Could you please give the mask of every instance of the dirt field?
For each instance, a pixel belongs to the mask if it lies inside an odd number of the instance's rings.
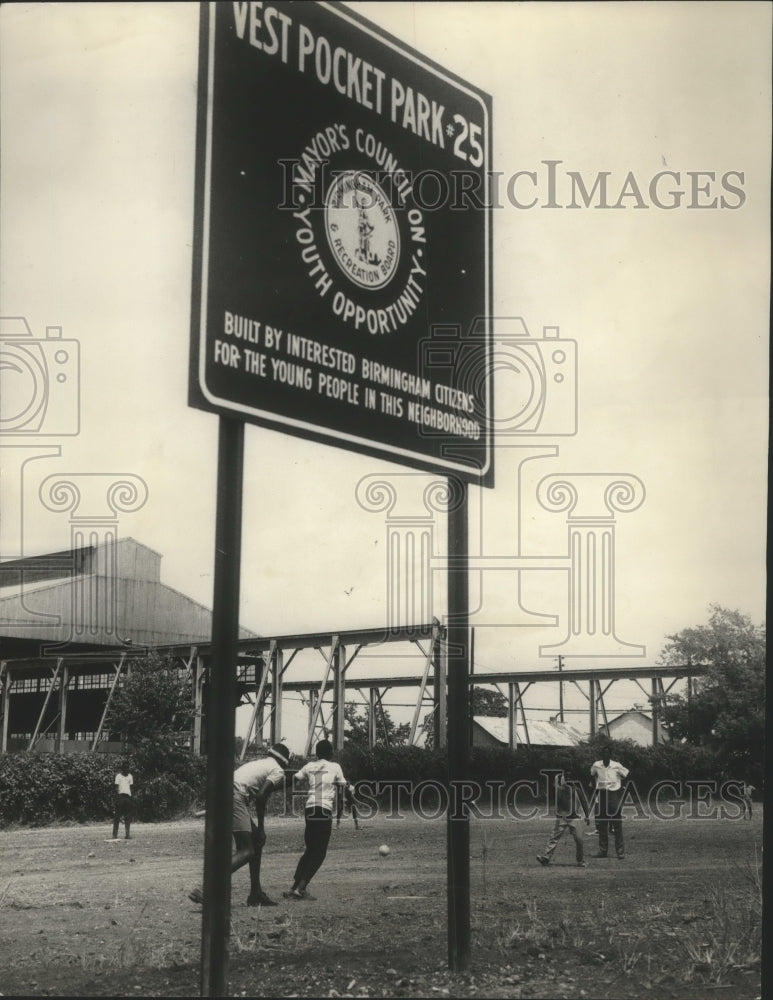
[[[291,818],[269,818],[263,887],[281,901],[277,909],[247,909],[248,874],[245,868],[234,876],[229,996],[399,996],[657,998],[744,1000],[760,996],[758,893],[754,883],[760,874],[762,819],[758,808],[752,822],[699,820],[627,820],[627,859],[592,860],[596,839],[586,839],[587,869],[577,869],[569,843],[560,843],[552,866],[542,869],[534,857],[546,844],[550,821],[471,820],[472,960],[470,972],[454,976],[447,971],[445,860],[445,821],[376,817],[357,832],[349,818],[334,832],[327,860],[312,886],[316,902],[282,901],[302,846],[302,821]],[[187,899],[187,891],[201,881],[204,820],[134,826],[132,841],[106,842],[110,825],[0,831],[0,994],[19,996],[198,996],[201,910]],[[377,845],[386,842],[392,850],[387,859],[378,856]]]

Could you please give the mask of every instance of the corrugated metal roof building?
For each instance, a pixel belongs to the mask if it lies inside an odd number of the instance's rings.
[[[92,749],[115,749],[103,727],[106,705],[121,669],[116,663],[125,655],[162,645],[207,643],[211,640],[212,611],[160,581],[161,554],[131,538],[126,538],[0,563],[0,706],[2,750],[35,749],[81,752]],[[238,634],[243,640],[257,634],[241,627]]]
[[[516,745],[551,746],[569,746],[578,745],[588,738],[569,724],[556,721],[528,720],[528,733],[522,722],[516,723]],[[473,716],[473,745],[478,746],[505,747],[509,746],[509,724],[507,718],[487,716]]]
[[[210,609],[162,583],[159,575],[162,555],[130,537],[72,550],[0,563],[0,639],[2,656],[37,655],[39,646],[67,643],[71,646],[115,646],[124,643],[153,646],[166,644],[210,641],[212,613]],[[251,638],[255,633],[241,628],[240,638]]]

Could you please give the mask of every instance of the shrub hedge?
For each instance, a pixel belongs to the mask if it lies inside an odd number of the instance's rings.
[[[63,755],[19,752],[0,756],[0,828],[16,823],[38,827],[59,821],[83,822],[105,820],[112,816],[115,795],[114,778],[123,757],[109,754]],[[187,754],[172,754],[169,761],[170,771],[159,773],[149,772],[129,758],[134,784],[133,793],[135,817],[142,821],[169,819],[203,801],[207,759]]]
[[[666,779],[683,782],[696,780],[721,782],[730,779],[749,780],[759,789],[763,785],[761,773],[753,762],[735,761],[704,747],[669,743],[644,747],[627,740],[607,742],[612,756],[627,767],[640,795],[644,796],[655,783]],[[602,755],[603,739],[594,739],[578,746],[566,747],[519,746],[515,751],[508,748],[472,747],[469,778],[481,784],[498,781],[508,786],[520,781],[538,782],[542,792],[546,784],[540,777],[540,771],[563,769],[569,778],[588,783],[590,765]],[[443,780],[446,773],[445,752],[404,746],[371,750],[348,745],[340,756],[348,781]]]
[[[108,821],[113,809],[115,775],[122,757],[107,754],[69,755],[18,752],[0,756],[0,828],[14,823],[39,826],[59,821]],[[705,748],[681,743],[643,747],[626,740],[610,743],[611,755],[627,767],[641,797],[645,796],[654,783],[663,780],[747,780],[762,790],[762,771],[756,762],[738,761]],[[134,806],[136,818],[143,822],[171,819],[204,804],[207,759],[173,749],[160,762],[156,756],[139,754],[128,757],[134,780]],[[538,782],[540,798],[547,790],[539,772],[551,769],[565,769],[569,778],[588,783],[590,765],[602,755],[600,739],[574,747],[541,747],[521,746],[516,749],[473,747],[469,777],[483,786],[488,782],[502,782],[507,787],[519,781]],[[405,746],[368,748],[347,744],[340,757],[348,781],[444,781],[446,774],[446,752]],[[290,803],[289,792],[285,803],[270,801],[270,812],[286,808]]]

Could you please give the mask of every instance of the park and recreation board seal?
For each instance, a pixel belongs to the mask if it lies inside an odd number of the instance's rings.
[[[363,171],[348,170],[336,177],[330,185],[325,202],[325,227],[328,243],[338,265],[349,279],[363,288],[381,288],[393,278],[399,262],[400,236],[395,212],[378,182]]]

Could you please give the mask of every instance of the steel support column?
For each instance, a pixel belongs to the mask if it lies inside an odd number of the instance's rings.
[[[241,750],[240,759],[243,760],[254,731],[256,744],[263,745],[265,693],[269,669],[269,664],[261,657],[257,657],[255,664],[255,673],[256,687],[255,702],[248,727]],[[258,664],[260,664],[260,677],[258,677]]]
[[[430,668],[433,662],[433,648],[431,643],[425,657],[425,663],[421,681],[408,738],[408,744],[413,746],[418,728],[418,723],[422,708],[429,675]]]
[[[67,737],[67,727],[66,720],[68,693],[68,688],[70,681],[70,673],[68,665],[64,663],[60,684],[59,695],[59,716],[57,732],[56,748],[56,752],[60,754],[64,754],[64,744]]]
[[[271,658],[270,662],[271,672],[272,709],[270,729],[270,739],[272,745],[280,741],[283,735],[282,705],[283,697],[282,687],[283,677],[283,649],[274,641],[271,648]]]
[[[517,748],[517,722],[516,717],[515,694],[516,684],[510,681],[507,686],[508,688],[507,706],[508,730],[508,745],[511,750]]]
[[[99,740],[104,726],[111,701],[118,684],[119,680],[126,657],[126,654],[122,654],[116,669],[116,673],[109,691],[97,731],[89,752],[95,752]]]
[[[12,673],[11,668],[7,663],[3,663],[2,713],[2,735],[0,739],[0,752],[7,753],[9,723],[10,699],[10,692],[12,684]]]
[[[28,746],[28,751],[32,750],[38,737],[43,720],[56,684],[63,661],[63,658],[58,658],[57,663],[52,676],[50,685],[48,689],[34,730]]]
[[[305,749],[306,756],[308,754],[308,748],[313,737],[314,727],[316,723],[317,711],[318,691],[313,688],[309,688],[308,695],[309,693],[309,732],[312,736],[307,736],[307,743]]]
[[[611,681],[602,691],[600,681],[597,681],[598,703],[600,705],[605,727],[606,735],[609,736],[609,729],[608,720],[604,698],[604,694],[608,691],[612,683]]]
[[[377,719],[376,715],[377,709],[377,689],[370,687],[368,690],[369,694],[368,707],[368,745],[371,750],[376,746],[377,731]]]
[[[344,732],[345,680],[346,662],[345,647],[340,643],[336,646],[333,665],[333,711],[332,726],[333,743],[335,751],[340,753],[344,744]]]
[[[203,703],[203,687],[205,675],[205,669],[202,655],[197,654],[193,662],[193,696],[192,743],[194,754],[202,754],[202,725]]]
[[[661,678],[653,677],[651,681],[651,706],[652,728],[652,745],[655,746],[660,742],[660,728],[661,708],[665,695]]]
[[[441,629],[436,619],[433,625],[433,639],[434,703],[435,708],[434,717],[435,721],[434,732],[435,748],[439,749],[447,746],[447,676],[445,650],[441,640]]]
[[[530,739],[524,705],[523,702],[523,695],[530,685],[528,683],[522,692],[519,682],[514,683],[516,702],[516,720],[517,718],[517,708],[520,707],[522,724],[523,724],[524,736],[526,745],[530,745]]]
[[[319,697],[313,704],[313,708],[304,752],[306,756],[310,755],[312,745],[314,741],[314,734],[322,708],[324,696],[328,681],[333,665],[336,660],[337,648],[339,644],[339,635],[333,635],[331,643],[331,647],[329,656],[327,660],[326,670],[319,688]]]

